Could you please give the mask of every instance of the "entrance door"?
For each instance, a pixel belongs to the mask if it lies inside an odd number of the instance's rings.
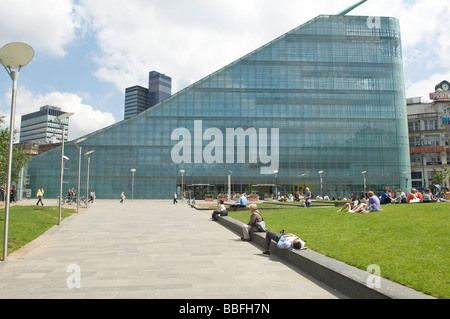
[[[207,193],[206,190],[207,187],[202,185],[200,187],[200,185],[198,186],[194,186],[194,196],[197,200],[201,200],[204,199],[205,194]]]

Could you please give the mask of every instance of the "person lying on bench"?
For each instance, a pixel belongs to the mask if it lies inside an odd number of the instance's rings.
[[[272,231],[267,230],[266,233],[265,249],[262,254],[270,255],[270,244],[272,239],[277,243],[277,247],[281,249],[305,249],[305,241],[303,241],[297,236],[291,233],[284,235],[284,229],[280,233],[276,233]]]

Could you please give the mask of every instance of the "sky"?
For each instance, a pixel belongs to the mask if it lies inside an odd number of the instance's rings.
[[[11,42],[25,42],[34,48],[35,56],[31,63],[22,69],[18,82],[15,128],[20,129],[21,115],[38,111],[41,106],[52,105],[61,107],[63,111],[76,113],[70,118],[69,139],[73,140],[123,120],[125,88],[136,85],[148,87],[148,73],[154,70],[172,77],[173,85],[172,94],[177,92],[291,30],[321,14],[336,14],[357,2],[357,0],[188,0],[0,0],[0,47]],[[370,0],[350,13],[354,15],[375,16],[386,16],[398,18],[401,24],[406,90],[406,97],[422,97],[426,103],[436,84],[444,80],[450,80],[450,38],[448,34],[448,18],[450,14],[450,0]],[[4,127],[9,125],[12,82],[5,70],[0,70],[0,116],[6,116]]]

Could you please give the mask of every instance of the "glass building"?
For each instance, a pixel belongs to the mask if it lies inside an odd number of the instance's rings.
[[[175,192],[190,191],[198,200],[206,193],[227,193],[229,180],[232,194],[240,192],[266,194],[303,191],[304,187],[310,187],[314,195],[325,194],[343,196],[362,192],[365,188],[379,193],[384,187],[401,188],[410,187],[410,160],[400,31],[399,20],[382,16],[376,21],[364,16],[321,15],[204,78],[137,116],[85,136],[87,140],[81,143],[83,153],[94,149],[90,162],[90,188],[96,189],[97,198],[118,198],[123,190],[129,199],[171,198]],[[44,185],[47,196],[58,197],[61,150],[55,149],[33,158],[28,170],[32,190]],[[78,150],[72,141],[66,144],[65,155],[70,158],[64,171],[64,188],[76,187],[78,171]],[[86,192],[87,160],[82,155],[81,190]]]

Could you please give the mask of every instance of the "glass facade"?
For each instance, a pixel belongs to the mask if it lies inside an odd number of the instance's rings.
[[[118,198],[123,190],[131,199],[132,175],[130,169],[135,168],[133,198],[171,198],[174,192],[189,190],[198,198],[205,193],[227,193],[229,174],[232,192],[252,192],[267,193],[300,191],[309,186],[316,196],[321,190],[331,196],[345,196],[363,191],[364,171],[368,190],[381,191],[385,186],[406,188],[410,170],[408,130],[399,20],[384,17],[376,27],[368,23],[369,17],[324,15],[317,17],[181,91],[150,109],[133,118],[87,135],[87,140],[81,144],[83,153],[92,150],[90,165],[90,188],[96,189],[97,198]],[[44,186],[47,196],[57,197],[59,192],[60,149],[55,149],[33,158],[28,170],[32,190]],[[69,157],[64,174],[65,188],[76,187],[78,170],[78,150],[72,142],[66,144],[65,155]],[[86,191],[87,160],[82,156],[81,190]]]

